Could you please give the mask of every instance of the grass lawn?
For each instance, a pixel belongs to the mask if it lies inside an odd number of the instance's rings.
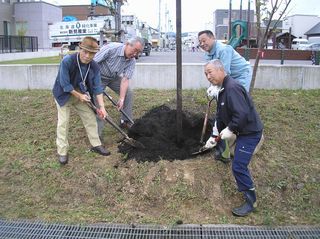
[[[320,90],[297,91],[287,90],[260,90],[256,89],[252,95],[265,127],[265,142],[261,150],[254,156],[251,167],[257,191],[258,208],[256,212],[245,218],[232,217],[231,208],[239,205],[242,201],[241,196],[236,189],[230,166],[214,160],[210,153],[186,160],[147,162],[139,163],[117,152],[117,141],[122,137],[109,124],[105,129],[106,146],[113,154],[105,158],[88,151],[90,145],[79,117],[73,111],[70,123],[69,138],[70,148],[69,152],[70,160],[68,165],[60,166],[56,159],[55,133],[57,117],[55,104],[50,90],[0,91],[0,202],[0,218],[13,219],[37,219],[52,222],[91,223],[103,222],[122,223],[144,223],[173,224],[179,220],[186,224],[235,224],[258,225],[320,225],[320,120]],[[135,94],[134,112],[136,120],[154,107],[164,104],[175,105],[175,91],[142,90],[136,89]],[[185,111],[200,112],[204,114],[206,105],[205,90],[183,90],[183,107]],[[119,113],[106,101],[107,108],[114,119],[118,119]]]
[[[60,56],[55,56],[51,57],[43,57],[39,58],[23,59],[19,60],[5,61],[0,61],[0,65],[3,64],[59,64],[60,62]]]

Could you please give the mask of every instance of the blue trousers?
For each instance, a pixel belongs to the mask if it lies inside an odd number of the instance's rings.
[[[254,188],[254,185],[248,166],[251,160],[254,151],[262,136],[262,132],[248,135],[238,135],[236,141],[234,156],[234,160],[232,162],[232,171],[237,183],[238,189],[240,192],[248,190]]]

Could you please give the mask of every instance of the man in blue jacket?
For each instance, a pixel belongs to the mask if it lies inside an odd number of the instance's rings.
[[[209,61],[215,59],[219,59],[224,66],[225,72],[240,83],[240,84],[244,86],[247,91],[249,91],[251,81],[252,77],[252,71],[250,63],[245,60],[238,52],[234,50],[232,46],[223,44],[217,41],[213,33],[209,30],[205,30],[198,33],[198,37],[200,46],[206,53],[205,54],[206,60]]]
[[[97,124],[95,115],[88,105],[93,98],[96,97],[98,103],[97,107],[101,118],[104,118],[107,114],[104,107],[103,94],[103,89],[101,85],[101,80],[99,68],[96,62],[92,61],[95,54],[99,49],[98,43],[96,39],[91,37],[85,37],[80,45],[80,51],[81,52],[65,56],[60,65],[58,74],[53,88],[53,92],[58,112],[57,135],[56,143],[57,147],[58,159],[61,164],[66,164],[68,161],[68,151],[69,145],[67,136],[68,136],[70,113],[71,108],[74,108],[80,116],[87,133],[90,142],[92,146],[91,150],[99,154],[106,156],[111,153],[103,147],[99,138]]]
[[[198,33],[198,38],[200,46],[205,52],[205,57],[207,61],[215,59],[220,59],[224,67],[225,72],[240,83],[249,92],[250,85],[252,77],[252,70],[249,62],[246,61],[239,53],[234,50],[232,46],[223,44],[217,41],[213,33],[209,30],[205,30]],[[229,147],[227,142],[222,141],[217,145],[216,155],[216,159],[222,160],[224,162],[228,162],[230,159],[230,152]],[[213,97],[213,93],[216,87],[211,85],[207,90],[208,96]]]
[[[222,140],[228,140],[236,137],[236,143],[233,162],[232,160],[232,171],[237,184],[238,190],[244,194],[246,200],[243,205],[232,209],[232,213],[237,216],[245,216],[254,210],[256,200],[255,187],[250,173],[248,167],[255,149],[262,137],[263,125],[257,112],[255,109],[252,99],[244,87],[231,77],[226,74],[223,63],[220,60],[216,59],[208,62],[205,66],[205,74],[209,82],[218,88],[217,98],[216,121],[216,126]],[[212,135],[207,141],[205,147],[207,148],[211,148],[215,147],[217,143],[215,139],[217,135]]]

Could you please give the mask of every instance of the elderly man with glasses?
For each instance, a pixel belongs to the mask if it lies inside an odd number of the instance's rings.
[[[132,120],[133,93],[129,86],[129,83],[133,76],[135,68],[136,58],[142,51],[144,46],[144,42],[142,38],[136,37],[127,41],[125,44],[121,43],[110,43],[102,47],[100,51],[95,55],[94,59],[100,67],[101,78],[103,90],[107,86],[119,95],[119,99],[117,105],[118,110],[123,110]],[[131,124],[123,114],[122,114],[120,122],[120,126],[123,128],[130,128]],[[98,118],[97,117],[98,125],[98,130],[100,138],[102,139],[102,133],[104,125],[104,121]]]
[[[205,51],[205,57],[207,61],[218,59],[222,62],[225,71],[232,79],[237,81],[249,92],[252,75],[252,71],[250,63],[245,60],[238,52],[234,50],[232,46],[223,44],[217,41],[213,33],[209,30],[205,30],[198,33],[198,38],[200,47]],[[229,162],[231,157],[228,142],[223,140],[218,143],[215,153],[215,158],[224,162]],[[210,85],[207,91],[209,97],[215,97],[218,91],[216,86],[210,84]],[[214,130],[215,132],[218,130]]]

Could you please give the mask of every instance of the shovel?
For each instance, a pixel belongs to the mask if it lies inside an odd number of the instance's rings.
[[[111,117],[107,115],[104,119],[106,121],[110,124],[120,133],[124,136],[124,140],[130,145],[136,148],[142,148],[144,149],[145,147],[141,142],[137,141],[132,138],[129,137],[116,123],[115,124]]]
[[[117,106],[117,104],[109,94],[108,94],[104,91],[103,93],[111,102],[114,106]],[[126,114],[127,113],[122,110],[124,109],[120,109],[120,112],[129,120],[131,124],[134,124],[134,121]]]
[[[212,148],[207,148],[204,146],[202,146],[199,150],[199,151],[191,153],[193,155],[197,155],[207,151],[211,149]],[[221,137],[220,136],[220,135],[216,137],[215,140],[217,143],[219,141]]]
[[[200,144],[203,145],[204,142],[203,141],[204,136],[206,131],[208,119],[208,116],[210,112],[210,107],[212,102],[214,98],[212,98],[212,99],[208,101],[207,107],[206,111],[203,125],[202,132],[200,140]]]
[[[124,136],[124,140],[130,145],[133,147],[138,148],[143,148],[144,150],[145,146],[141,143],[131,138],[115,123],[109,115],[108,115],[103,119],[107,122],[112,126],[119,132]],[[98,110],[94,104],[90,101],[91,102],[87,102],[89,107],[96,113],[94,114],[98,114]]]

